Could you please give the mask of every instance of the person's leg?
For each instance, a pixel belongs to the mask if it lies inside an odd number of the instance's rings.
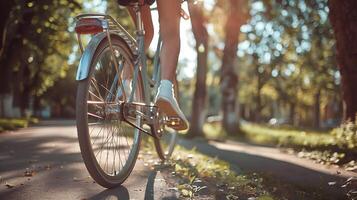
[[[142,7],[141,8],[141,14],[145,32],[145,49],[147,50],[149,47],[153,38],[154,30],[152,20],[151,11],[149,6],[147,5]],[[129,13],[133,20],[134,24],[136,23],[136,15],[133,9],[129,7],[128,8]]]
[[[181,10],[180,0],[157,0],[157,5],[159,14],[160,30],[161,36],[163,41],[160,55],[161,75],[162,80],[170,80],[172,83],[176,76],[176,70],[180,48],[180,8]]]
[[[173,83],[175,83],[176,75],[176,70],[180,49],[180,11],[181,9],[180,0],[157,0],[159,15],[160,27],[160,31],[163,43],[162,44],[162,48],[160,54],[161,75],[161,79],[160,85],[156,99],[156,104],[162,112],[164,112],[172,121],[167,125],[177,130],[184,130],[188,128],[188,122],[185,116],[179,107],[179,105],[175,97],[175,95]]]
[[[145,33],[145,39],[144,43],[145,49],[146,51],[148,49],[152,40],[154,31],[152,20],[150,7],[147,5],[142,7],[141,8],[141,14],[143,22]],[[133,71],[130,67],[126,65],[123,70],[123,79],[125,83],[125,84],[129,84],[131,80],[133,75]],[[133,9],[134,8],[128,7],[128,9],[129,13],[133,20],[134,24],[136,23],[136,15]]]

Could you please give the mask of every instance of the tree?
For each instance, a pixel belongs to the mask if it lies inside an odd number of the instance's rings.
[[[36,96],[41,96],[59,77],[63,77],[68,69],[68,56],[72,50],[74,38],[69,32],[69,19],[73,19],[74,14],[82,6],[75,0],[69,0],[65,1],[59,0],[55,1],[45,0],[28,1],[30,0],[17,0],[12,6],[7,22],[2,31],[4,40],[2,44],[2,51],[0,57],[0,69],[6,73],[1,73],[0,78],[3,82],[0,94],[7,94],[13,96],[13,106],[19,108],[20,112],[17,116],[21,115],[25,116],[25,111],[29,106],[30,101]],[[11,80],[7,77],[14,77],[16,81]]]
[[[203,125],[205,121],[206,117],[206,98],[207,94],[206,87],[207,63],[208,45],[208,40],[209,38],[206,26],[206,19],[204,15],[203,4],[201,3],[194,3],[189,1],[188,5],[191,18],[192,29],[194,37],[196,41],[195,47],[197,54],[197,61],[196,80],[193,101],[191,119],[191,123],[189,132],[190,136],[203,136]]]
[[[237,91],[238,81],[238,76],[236,71],[237,59],[237,51],[239,39],[240,29],[241,26],[246,23],[247,18],[244,10],[247,6],[244,0],[229,0],[228,6],[228,17],[226,21],[225,28],[225,46],[223,51],[223,55],[221,71],[221,79],[222,101],[222,106],[223,118],[222,125],[228,134],[235,134],[239,129],[239,120],[238,103],[237,99],[238,95]]]
[[[255,119],[245,111],[247,119],[266,121],[272,118],[278,118],[295,125],[305,125],[312,126],[315,121],[315,126],[319,126],[321,113],[320,108],[332,101],[332,96],[339,96],[339,78],[333,51],[335,43],[328,17],[327,2],[323,0],[309,1],[268,0],[264,1],[254,0],[250,12],[252,16],[250,21],[242,27],[243,37],[238,53],[240,57],[241,80],[240,87],[240,100],[244,105],[245,110],[254,110]]]
[[[344,107],[344,120],[349,120],[356,121],[357,105],[357,94],[356,90],[357,82],[357,17],[357,1],[353,0],[329,0],[328,4],[330,12],[329,17],[335,34],[337,47],[337,57],[338,65],[340,70],[342,81],[342,88]]]

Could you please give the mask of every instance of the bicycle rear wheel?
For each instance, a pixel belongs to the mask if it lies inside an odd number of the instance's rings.
[[[124,80],[123,71],[128,70],[132,73],[133,63],[132,65],[133,56],[130,49],[127,46],[124,41],[116,37],[112,37],[111,40],[113,46],[115,58],[118,62],[119,68],[124,67],[122,73],[118,73],[113,61],[114,61],[107,38],[100,43],[93,56],[90,68],[90,73],[88,78],[79,82],[78,84],[76,106],[76,116],[78,136],[81,152],[86,168],[94,180],[99,184],[107,188],[111,188],[119,185],[125,181],[131,172],[135,164],[139,150],[141,138],[141,134],[139,130],[131,126],[122,120],[120,114],[120,102],[125,101],[125,96],[131,91],[123,91],[120,80]],[[143,102],[143,94],[141,78],[139,76],[135,91],[134,98],[134,102]],[[140,116],[132,122],[138,126],[142,126],[142,122]]]

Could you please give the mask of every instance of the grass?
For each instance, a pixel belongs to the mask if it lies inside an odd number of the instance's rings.
[[[262,125],[254,124],[244,124],[241,128],[245,135],[245,138],[253,142],[261,144],[265,144],[276,145],[286,147],[303,147],[301,146],[313,148],[325,146],[334,145],[334,137],[328,132],[318,131],[303,129],[285,128],[271,127]]]
[[[188,150],[180,146],[175,148],[176,155],[172,159],[170,163],[175,175],[181,178],[181,183],[178,187],[182,197],[193,199],[201,194],[210,194],[219,199],[244,199],[252,198],[259,200],[267,200],[276,199],[264,187],[262,183],[264,179],[256,174],[238,174],[231,170],[230,166],[227,162],[198,153],[195,149]]]
[[[215,123],[205,123],[203,127],[203,132],[205,133],[205,137],[208,139],[217,140],[221,140],[227,138],[227,134],[224,130],[219,124]]]
[[[200,153],[194,149],[187,149],[181,146],[176,145],[174,153],[171,159],[167,162],[158,166],[159,170],[166,170],[175,181],[173,186],[180,192],[180,199],[204,199],[208,197],[208,199],[242,199],[269,200],[275,199],[263,185],[263,178],[256,174],[238,174],[230,169],[229,163]],[[145,136],[141,148],[143,155],[139,155],[140,159],[143,158],[145,163],[151,163],[155,165],[153,161],[153,157],[156,157],[154,148],[152,138]]]
[[[38,123],[38,119],[36,118],[27,118],[29,119],[23,118],[0,118],[0,132],[7,130],[15,130],[19,128],[23,128],[28,127],[29,124],[33,124]]]
[[[315,130],[285,126],[281,127],[274,127],[266,125],[250,123],[245,123],[240,126],[241,133],[234,136],[230,136],[217,124],[205,124],[204,131],[208,139],[222,139],[245,140],[252,143],[265,145],[269,145],[287,148],[292,148],[297,154],[300,157],[308,158],[322,164],[335,164],[343,166],[347,169],[352,170],[357,170],[357,159],[356,161],[357,153],[357,126],[352,123],[345,124],[340,127],[330,131],[326,130]]]

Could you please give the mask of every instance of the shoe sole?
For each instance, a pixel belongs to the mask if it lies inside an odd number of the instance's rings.
[[[176,130],[186,130],[188,127],[183,119],[179,116],[175,110],[167,100],[160,98],[156,101],[156,106],[158,106],[160,110],[166,114],[169,118],[172,117],[174,117],[180,119],[180,123],[178,125],[174,125],[168,124],[166,125]]]

